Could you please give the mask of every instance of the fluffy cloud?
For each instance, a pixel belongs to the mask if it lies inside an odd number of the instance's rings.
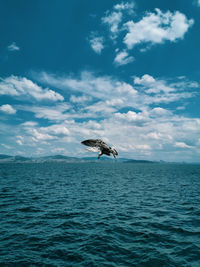
[[[39,86],[30,80],[24,77],[23,78],[15,76],[11,76],[4,79],[0,78],[0,95],[8,95],[16,97],[23,96],[28,96],[35,99],[39,101],[45,100],[56,101],[62,101],[64,100],[63,96],[56,92],[47,88],[44,89]]]
[[[19,51],[20,49],[16,44],[14,41],[12,44],[11,44],[7,47],[9,51]]]
[[[65,124],[59,124],[61,125],[54,124],[56,125],[52,125],[47,127],[42,127],[39,129],[45,133],[50,133],[57,136],[63,135],[66,136],[64,135],[69,135],[70,133],[70,132],[66,126]]]
[[[8,114],[15,114],[16,112],[16,111],[12,106],[8,104],[3,104],[5,105],[0,106],[0,111],[1,111]]]
[[[102,21],[103,23],[108,25],[109,27],[110,33],[111,31],[111,36],[112,38],[116,38],[118,34],[119,30],[119,24],[122,20],[122,13],[120,12],[112,12],[112,13],[102,18]]]
[[[92,114],[98,113],[102,116],[103,115],[105,116],[107,114],[113,113],[117,110],[116,109],[105,102],[101,101],[99,101],[94,104],[90,105],[86,107],[85,106],[85,110],[89,111],[90,113],[94,113]]]
[[[81,104],[82,103],[91,101],[93,99],[91,97],[84,95],[79,96],[71,95],[70,100],[70,102],[74,103],[78,103]]]
[[[123,10],[127,10],[132,13],[133,12],[134,4],[132,1],[131,3],[125,2],[127,3],[121,2],[123,3],[117,4],[114,6],[114,9],[119,11]]]
[[[121,65],[125,65],[133,61],[134,61],[134,57],[128,55],[127,51],[124,50],[124,51],[118,53],[115,58],[114,61],[115,64],[121,66]]]
[[[153,108],[150,113],[150,115],[157,117],[158,116],[168,116],[168,118],[171,114],[171,112],[170,111],[160,107],[155,107],[157,108]]]
[[[105,16],[102,19],[103,24],[105,24],[108,26],[111,33],[111,38],[114,39],[118,36],[119,32],[122,30],[119,26],[123,19],[124,13],[125,12],[127,12],[131,14],[133,13],[134,3],[120,3],[122,4],[117,4],[114,6],[112,11],[107,11]]]
[[[137,85],[141,85],[145,87],[146,87],[146,92],[149,93],[157,93],[162,92],[167,93],[175,91],[175,89],[174,88],[169,86],[170,85],[166,85],[166,82],[161,80],[156,80],[151,76],[147,74],[146,74],[141,77],[142,78],[136,77],[135,76],[134,83]]]
[[[141,122],[147,122],[148,120],[148,116],[144,113],[146,112],[141,112],[137,113],[133,111],[129,111],[126,113],[117,113],[115,114],[116,118],[120,119],[124,121],[132,122],[136,122],[137,124],[138,125],[139,125],[138,122],[139,122],[141,126]]]
[[[174,13],[169,11],[165,13],[158,9],[157,8],[155,13],[149,13],[138,22],[129,21],[124,24],[128,32],[124,38],[124,42],[128,49],[132,49],[136,45],[142,43],[150,43],[154,44],[158,43],[162,43],[167,40],[172,41],[172,42],[177,40],[183,38],[185,34],[194,22],[192,19],[188,20],[186,16],[178,11]]]
[[[18,109],[25,111],[32,112],[35,114],[35,117],[41,119],[41,118],[46,119],[53,121],[61,121],[67,119],[69,116],[69,114],[66,114],[66,111],[70,109],[70,105],[63,103],[63,104],[52,106],[18,106]]]
[[[21,124],[21,125],[25,127],[35,127],[39,124],[37,122],[31,121],[27,121]]]
[[[103,37],[92,37],[89,42],[90,42],[90,44],[92,48],[97,54],[101,54],[101,53],[104,48],[104,43],[103,45],[104,40]]]
[[[35,129],[29,128],[28,131],[30,135],[32,135],[33,138],[31,139],[36,142],[39,141],[45,141],[55,139],[56,137],[51,135],[47,133],[43,133],[37,129]]]
[[[135,77],[134,82],[136,84],[149,85],[150,83],[150,85],[155,83],[155,79],[151,76],[147,74],[143,75],[142,77],[143,78]]]
[[[124,121],[130,122],[134,122],[136,126],[141,126],[151,121],[156,118],[167,117],[169,120],[170,118],[171,113],[170,111],[160,107],[156,107],[158,108],[148,109],[146,109],[141,112],[128,111],[127,113],[115,113],[116,118],[120,119]]]
[[[172,82],[170,83],[160,79],[156,79],[148,74],[144,74],[141,78],[137,77],[134,78],[134,83],[137,89],[141,90],[145,93],[143,97],[143,103],[149,104],[154,103],[154,104],[163,103],[168,103],[177,101],[183,99],[194,97],[197,92],[197,84],[194,82],[188,81],[184,78],[181,82],[177,79],[176,82]],[[192,88],[189,91],[188,88]]]

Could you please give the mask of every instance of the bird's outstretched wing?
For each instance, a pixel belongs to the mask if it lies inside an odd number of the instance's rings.
[[[109,147],[106,143],[99,139],[87,139],[89,140],[85,140],[81,142],[83,144],[87,146],[101,148],[109,149]]]

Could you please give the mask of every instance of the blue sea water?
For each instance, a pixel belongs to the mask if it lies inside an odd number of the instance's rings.
[[[191,266],[200,267],[200,165],[184,164],[152,164],[120,163],[114,162],[110,163],[22,163],[0,164],[0,266],[130,266]]]

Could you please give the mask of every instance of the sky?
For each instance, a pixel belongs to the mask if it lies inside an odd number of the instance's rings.
[[[85,139],[99,138],[116,148],[120,157],[139,159],[187,162],[200,162],[200,52],[200,0],[171,0],[167,1],[153,0],[116,1],[72,0],[67,1],[63,0],[1,0],[0,6],[0,154],[19,155],[33,157],[59,154],[78,157],[93,156],[80,142]]]

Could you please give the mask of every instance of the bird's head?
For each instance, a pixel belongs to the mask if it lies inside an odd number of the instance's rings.
[[[118,153],[114,148],[111,148],[111,152],[115,158],[118,154]]]

